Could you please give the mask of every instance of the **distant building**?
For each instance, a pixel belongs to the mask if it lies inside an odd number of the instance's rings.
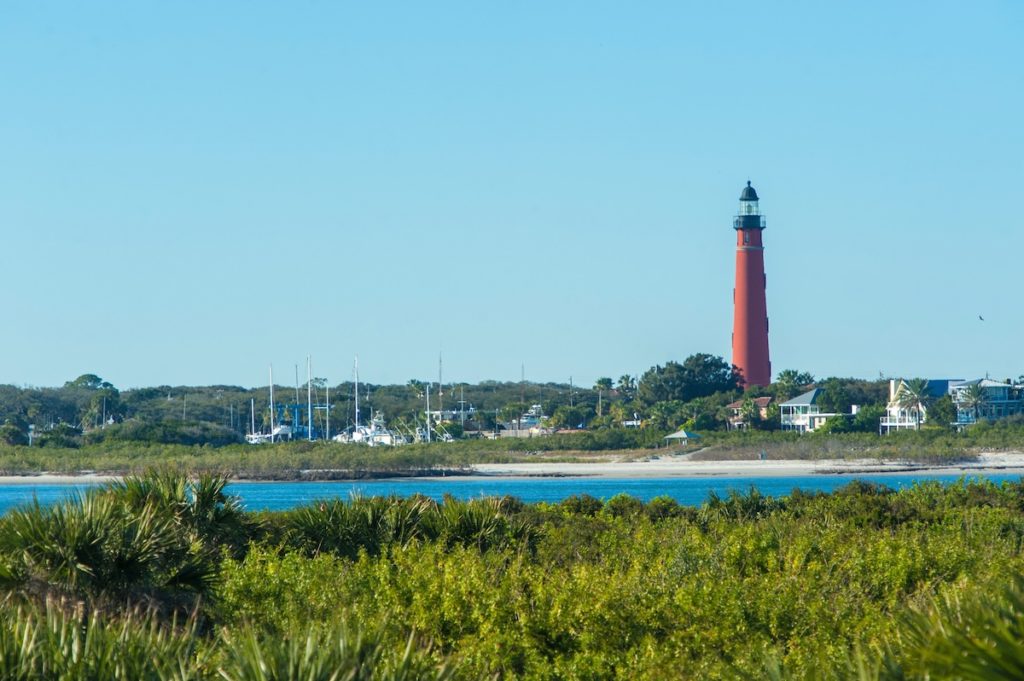
[[[544,416],[541,404],[534,404],[518,418],[502,424],[501,437],[526,438],[552,433],[545,425],[548,417]]]
[[[807,392],[779,405],[780,411],[780,420],[782,431],[812,432],[818,429],[830,418],[839,415],[835,413],[822,412],[818,402],[824,391],[820,388],[815,388]]]
[[[731,414],[728,420],[728,425],[729,429],[736,430],[745,429],[749,426],[743,413],[744,404],[746,403],[746,399],[740,399],[726,406],[731,410]],[[751,400],[759,415],[762,420],[766,419],[768,414],[768,408],[773,400],[770,396],[756,397]]]
[[[955,426],[961,427],[973,424],[981,420],[993,421],[1018,414],[1024,413],[1024,383],[1000,382],[987,379],[978,379],[970,381],[953,382],[948,390],[957,412]]]
[[[899,430],[918,430],[922,424],[927,423],[927,403],[932,400],[937,399],[949,393],[952,385],[963,382],[959,379],[932,379],[927,381],[927,399],[911,403],[907,401],[905,396],[908,390],[908,383],[903,379],[891,379],[889,387],[889,397],[886,408],[886,413],[880,418],[879,433],[884,435]]]

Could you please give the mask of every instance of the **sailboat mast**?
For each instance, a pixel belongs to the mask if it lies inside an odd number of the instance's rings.
[[[309,355],[307,355],[307,424],[308,440],[313,441],[313,426],[312,417],[313,413],[312,406],[312,395],[311,372],[311,359]]]
[[[358,365],[358,356],[356,356],[354,362],[354,377],[355,399],[355,428],[359,429],[359,388]]]
[[[329,392],[329,384],[328,382],[325,389],[326,391],[326,395],[325,399],[326,403],[326,413],[325,440],[330,442],[330,410],[331,406]]]
[[[274,407],[273,376],[272,363],[269,370],[270,374],[269,390],[270,408],[270,428],[271,442],[274,442]]]
[[[251,429],[250,434],[255,435],[255,415],[254,398],[251,398],[250,413],[251,411]]]
[[[429,444],[431,440],[430,406],[430,391],[431,385],[428,381],[426,388],[426,439]]]

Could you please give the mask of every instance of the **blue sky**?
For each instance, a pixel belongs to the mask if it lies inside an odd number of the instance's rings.
[[[543,2],[133,2],[6,2],[0,5],[0,220],[7,329],[0,336],[0,382],[53,386],[90,371],[123,388],[159,384],[263,384],[269,362],[286,376],[311,353],[316,375],[346,381],[357,353],[363,379],[383,383],[436,376],[438,352],[444,352],[445,380],[518,379],[590,382],[704,351],[729,358],[736,199],[748,177],[757,189],[769,224],[765,234],[772,365],[830,375],[1016,376],[1022,373],[1021,254],[1024,249],[1024,5],[1018,2],[699,3]]]

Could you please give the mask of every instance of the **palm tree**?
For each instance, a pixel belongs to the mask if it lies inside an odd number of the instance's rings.
[[[976,421],[980,418],[985,406],[989,400],[988,395],[979,382],[970,385],[962,392],[960,401],[969,408],[971,413]]]
[[[915,430],[920,428],[922,417],[926,414],[927,406],[931,401],[932,397],[929,392],[928,380],[923,379],[913,379],[909,381],[902,381],[897,394],[897,401],[900,407],[905,408],[913,414],[915,425]]]
[[[196,597],[211,593],[217,577],[218,554],[200,550],[202,546],[183,534],[173,520],[153,503],[134,509],[110,489],[100,488],[45,508],[37,502],[9,512],[0,520],[0,553],[4,556],[0,588],[6,592],[38,597],[67,596],[82,602],[93,599],[117,607],[143,603],[149,606],[188,609],[194,606]]]
[[[780,371],[775,383],[776,397],[779,401],[787,400],[799,393],[802,388],[814,382],[814,378],[809,372],[801,372],[791,369]]]
[[[597,414],[599,418],[603,415],[602,402],[602,396],[605,391],[610,391],[613,386],[612,379],[608,377],[600,377],[595,383],[594,390],[596,390],[598,394],[598,401]]]
[[[752,398],[748,397],[743,400],[740,410],[739,416],[741,417],[743,426],[748,429],[753,425],[760,421],[760,411]]]
[[[618,381],[617,390],[623,395],[624,399],[629,400],[631,399],[636,387],[636,379],[628,374],[623,374]]]

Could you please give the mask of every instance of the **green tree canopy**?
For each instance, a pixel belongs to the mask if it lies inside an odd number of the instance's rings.
[[[948,428],[957,421],[957,411],[950,395],[944,395],[933,402],[928,409],[928,425],[937,427]]]
[[[819,398],[819,404],[822,410],[828,413],[845,414],[850,411],[851,401],[845,382],[841,379],[835,378],[830,378],[825,381],[822,394]],[[841,432],[838,429],[831,432]]]
[[[70,388],[82,388],[92,390],[97,390],[102,388],[107,389],[113,389],[113,385],[94,374],[84,374],[73,380],[65,383],[65,387]]]
[[[563,405],[556,408],[548,421],[548,425],[557,428],[579,428],[585,425],[586,414],[584,409],[578,406],[571,407],[567,405]]]
[[[780,372],[773,387],[775,392],[776,398],[783,401],[790,399],[800,393],[804,387],[814,383],[814,376],[808,372],[802,372],[792,369],[788,369]]]
[[[638,384],[638,397],[645,406],[651,406],[661,401],[672,400],[687,402],[695,398],[738,389],[741,381],[740,370],[720,357],[702,353],[689,356],[682,364],[672,361],[667,362],[665,366],[656,365],[643,374]]]

